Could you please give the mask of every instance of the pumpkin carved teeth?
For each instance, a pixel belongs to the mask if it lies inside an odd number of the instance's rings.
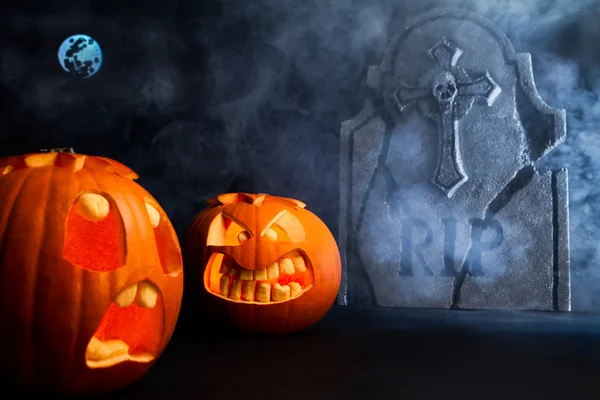
[[[128,353],[129,347],[127,344],[120,340],[113,340],[101,341],[94,336],[91,340],[86,353],[88,360],[97,362],[108,359],[124,355]]]
[[[138,293],[136,299],[137,304],[144,308],[152,308],[156,305],[158,297],[158,293],[154,285],[148,282],[143,281],[138,284]]]
[[[291,289],[289,285],[283,285],[283,286],[278,283],[274,283],[276,284],[273,286],[272,297],[273,301],[284,301],[289,300],[290,297]]]
[[[272,278],[268,278],[267,269],[265,268],[262,269],[254,271],[254,280],[258,280],[257,281],[270,279]]]
[[[135,300],[138,289],[138,284],[136,283],[131,285],[122,291],[117,297],[114,302],[121,307],[127,307]]]
[[[256,292],[256,299],[260,302],[268,302],[270,301],[271,293],[271,284],[270,284],[266,282],[259,282],[258,285]]]
[[[236,300],[240,300],[242,295],[242,291],[243,281],[234,279],[231,285],[231,289],[228,296],[231,299]]]
[[[239,272],[239,279],[243,281],[248,281],[253,280],[253,275],[254,277],[253,271],[245,270],[246,269],[241,269]]]
[[[271,304],[291,300],[300,296],[312,287],[313,277],[312,270],[307,264],[303,255],[296,251],[292,251],[264,268],[252,271],[242,268],[231,258],[223,254],[215,253],[211,256],[211,260],[207,269],[210,284],[209,287],[212,294],[230,301],[258,304]]]
[[[129,346],[121,340],[113,340],[101,341],[93,336],[86,350],[86,360],[89,367],[94,368],[103,368],[112,366],[125,361],[148,362],[152,361],[154,357],[151,354],[143,353],[133,356],[129,354]]]
[[[269,279],[274,279],[279,278],[279,263],[277,262],[273,262],[273,263],[269,265],[266,269],[267,277]]]
[[[286,274],[289,275],[293,275],[295,271],[294,266],[291,259],[289,258],[284,258],[284,259],[280,261],[279,265],[280,273]]]
[[[304,259],[301,255],[294,255],[291,259],[295,271],[302,272],[306,272],[307,268]]]
[[[224,275],[220,277],[219,286],[219,293],[224,296],[228,296],[229,294],[230,277]]]
[[[256,281],[247,281],[242,285],[243,297],[245,299],[253,299],[255,298],[256,288]]]
[[[127,307],[132,304],[135,299],[137,305],[144,308],[152,308],[156,305],[158,297],[157,289],[151,283],[144,281],[132,284],[122,291],[115,300],[114,303],[121,307]]]
[[[290,296],[293,298],[298,296],[302,290],[302,288],[300,284],[296,282],[290,282],[288,286],[290,287]]]

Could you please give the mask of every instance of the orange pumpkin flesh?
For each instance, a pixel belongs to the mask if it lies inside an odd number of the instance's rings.
[[[147,371],[166,346],[173,332],[180,309],[183,286],[181,255],[176,235],[165,213],[151,195],[133,181],[138,176],[126,166],[106,158],[66,153],[42,153],[0,159],[0,228],[0,318],[9,329],[0,330],[0,367],[5,379],[26,388],[65,394],[97,393],[116,389],[132,383]]]
[[[256,195],[244,193],[226,193],[208,201],[209,208],[199,213],[189,227],[185,236],[183,249],[185,258],[187,294],[196,294],[201,305],[215,317],[223,319],[239,329],[251,332],[278,334],[290,333],[310,327],[325,315],[332,305],[339,289],[341,274],[340,256],[335,240],[326,226],[319,218],[304,208],[305,204],[297,200],[266,195]]]
[[[77,212],[76,208],[72,207],[67,219],[65,241],[63,257],[72,263],[86,269],[102,272],[113,270],[125,264],[125,254],[126,242],[121,221],[116,208],[111,208],[107,217],[100,221],[96,222],[89,221]],[[89,246],[88,242],[89,238],[94,238],[95,246]]]
[[[113,303],[109,307],[86,349],[86,365],[90,368],[103,368],[112,366],[125,361],[131,361],[145,363],[152,361],[159,354],[164,325],[164,311],[162,299],[158,299],[156,305],[151,310],[133,303],[125,308]]]

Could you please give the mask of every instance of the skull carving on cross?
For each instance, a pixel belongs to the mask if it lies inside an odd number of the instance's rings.
[[[439,103],[452,103],[457,95],[458,93],[456,82],[455,78],[453,74],[447,71],[443,71],[434,78],[433,85],[433,94]]]
[[[471,79],[465,69],[456,64],[463,51],[444,38],[438,43],[429,50],[429,54],[438,64],[435,70],[436,74],[430,81],[428,73],[423,78],[427,78],[427,83],[421,86],[415,87],[401,83],[395,91],[393,95],[397,108],[401,113],[409,104],[418,103],[425,115],[438,123],[440,131],[440,154],[432,182],[445,192],[448,197],[452,197],[458,188],[468,180],[460,160],[460,150],[457,126],[455,122],[460,120],[470,111],[476,96],[484,99],[489,107],[502,91],[487,71],[479,78]]]

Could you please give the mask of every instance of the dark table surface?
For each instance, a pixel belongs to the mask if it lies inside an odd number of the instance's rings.
[[[336,307],[316,326],[302,333],[285,337],[253,337],[224,332],[211,332],[209,327],[183,312],[169,347],[148,374],[132,386],[108,398],[114,399],[182,399],[237,400],[260,399],[310,400],[327,399],[418,399],[423,398],[468,399],[585,399],[600,395],[600,316],[527,312],[398,309],[352,309]]]

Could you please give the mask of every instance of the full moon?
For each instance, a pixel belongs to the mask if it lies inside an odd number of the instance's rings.
[[[78,78],[88,78],[96,74],[101,67],[103,59],[102,55],[102,51],[99,45],[94,39],[87,35],[81,34],[77,34],[69,37],[63,41],[58,51],[58,57],[61,67],[67,72]]]

